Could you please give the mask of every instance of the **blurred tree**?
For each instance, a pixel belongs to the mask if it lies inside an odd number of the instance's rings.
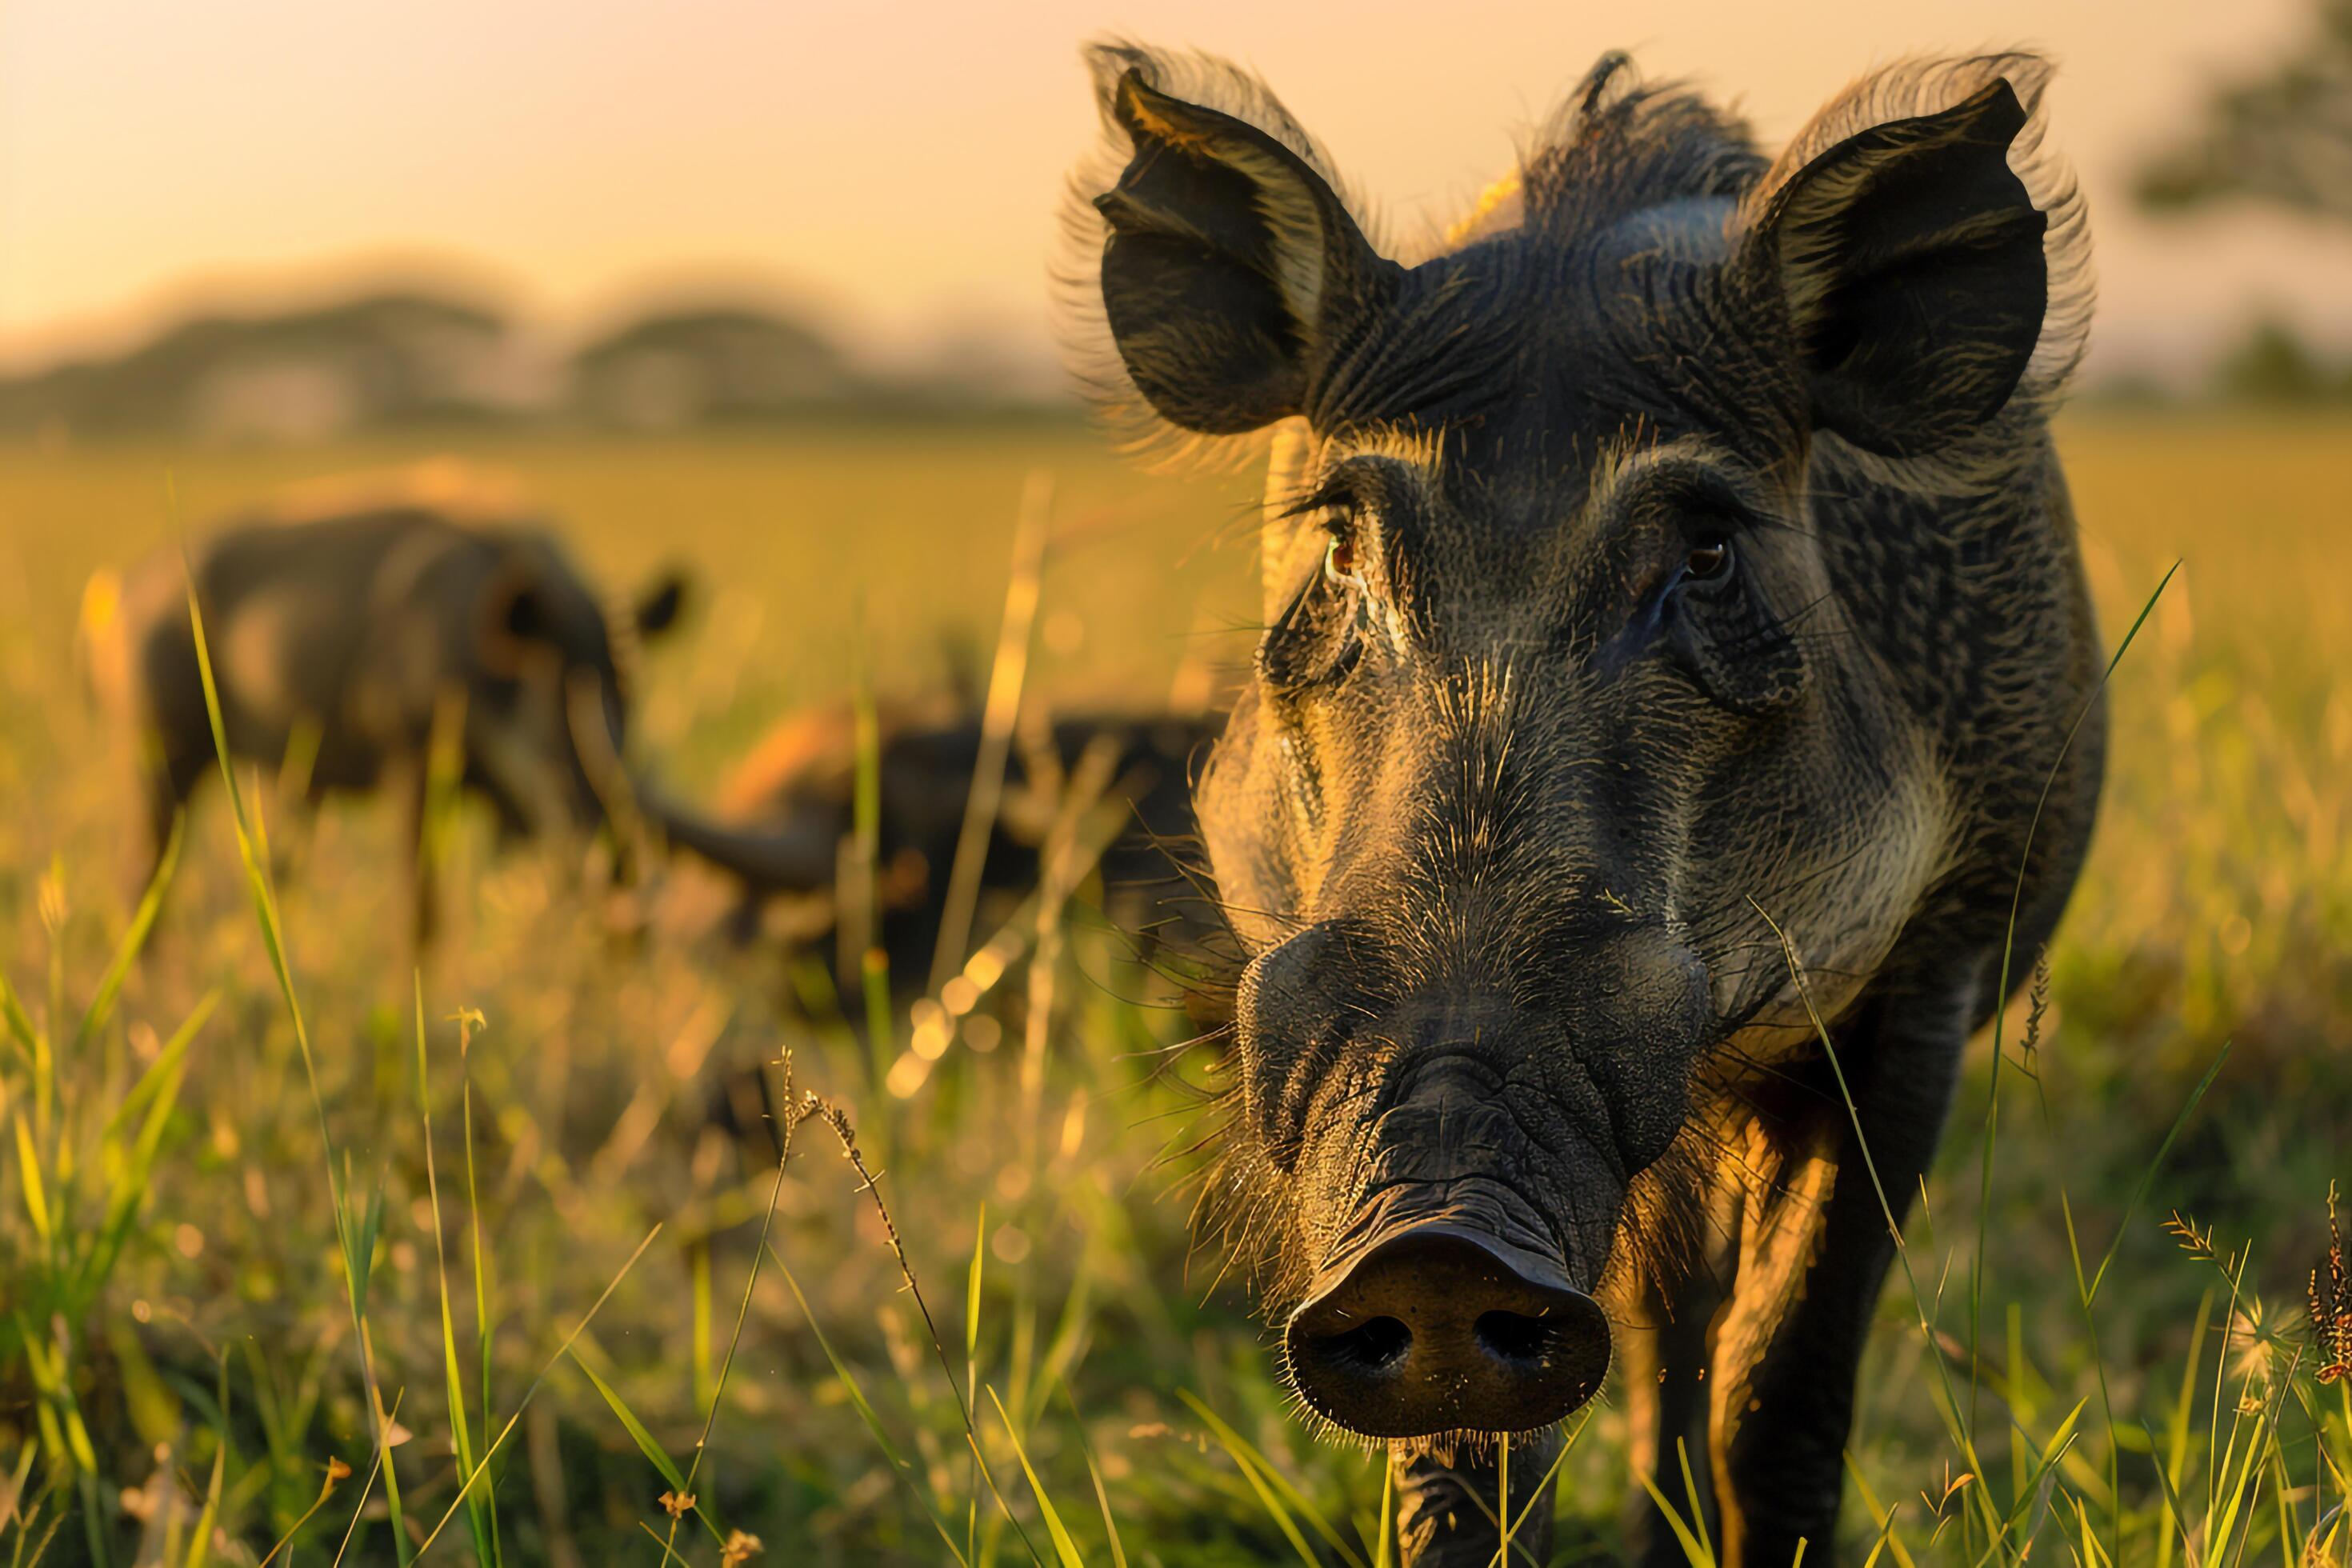
[[[584,413],[604,423],[651,430],[765,418],[843,401],[863,390],[839,350],[812,327],[774,314],[733,306],[666,312],[631,322],[583,346],[572,359],[574,398]]]
[[[2324,363],[2288,325],[2273,317],[2258,320],[2240,345],[2222,358],[2214,369],[2214,388],[2221,396],[2274,403],[2305,403],[2352,394],[2352,376]]]
[[[244,437],[309,438],[360,428],[488,416],[503,406],[510,325],[499,310],[471,302],[406,289],[372,294],[320,306],[248,315],[207,314],[185,321],[118,355],[70,362],[0,382],[0,432],[57,430],[78,437],[183,433]]]
[[[2179,210],[2228,196],[2248,196],[2352,222],[2352,0],[2321,0],[2316,37],[2266,75],[2217,88],[2206,107],[2203,123],[2186,142],[2158,155],[2141,169],[2134,192],[2142,205],[2155,210]]]

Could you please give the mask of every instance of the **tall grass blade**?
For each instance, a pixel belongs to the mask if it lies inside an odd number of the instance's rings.
[[[129,927],[115,950],[98,987],[77,1028],[73,1048],[77,1057],[85,1049],[110,1016],[122,986],[156,920],[163,898],[175,870],[182,844],[184,816],[175,817],[161,855]]]
[[[1691,1568],[1715,1568],[1715,1562],[1710,1546],[1702,1535],[1694,1530],[1664,1495],[1648,1473],[1636,1469],[1635,1476],[1673,1533]]]
[[[1917,1568],[1895,1530],[1897,1508],[1883,1504],[1849,1449],[1844,1458],[1845,1468],[1871,1518],[1876,1524],[1879,1531],[1877,1542],[1870,1555],[1874,1560],[1883,1551],[1891,1552],[1900,1568]]]
[[[24,1203],[35,1230],[44,1247],[55,1251],[56,1241],[42,1172],[42,1162],[30,1128],[20,1110],[13,1118]]]
[[[1590,1425],[1591,1414],[1589,1409],[1568,1435],[1549,1466],[1514,1516],[1509,1536],[1522,1536],[1536,1508],[1549,1500],[1552,1484],[1586,1426]],[[1524,1542],[1507,1538],[1506,1546],[1532,1562],[1532,1556]],[[1392,1496],[1393,1472],[1384,1478],[1383,1510],[1384,1516]],[[1488,1562],[1487,1568],[1506,1568],[1507,1550],[1499,1549]],[[1385,1534],[1381,1544],[1379,1568],[1385,1568],[1389,1541]]]
[[[1927,1355],[1937,1370],[1948,1430],[1972,1474],[1981,1477],[1987,1474],[1952,1386],[1950,1370],[1937,1343],[1933,1322],[1901,1226],[1897,1222],[1863,1125],[1859,1105],[1854,1099],[1831,1035],[1816,1005],[1800,958],[1790,938],[1771,915],[1751,898],[1749,902],[1778,941],[1810,1023],[1822,1047],[1856,1137],[1856,1144],[1895,1245],[1895,1255],[1907,1286]],[[1991,1541],[1998,1542],[2003,1528],[1988,1486],[1971,1487]],[[1970,1366],[1979,1364],[1971,1347]]]
[[[373,1363],[365,1321],[365,1258],[355,1258],[343,1188],[337,1174],[333,1142],[317,1073],[315,1057],[292,978],[268,868],[266,845],[257,848],[255,829],[236,776],[192,563],[186,567],[186,596],[199,675],[218,767],[232,810],[232,821],[259,928],[294,1032],[320,1132],[329,1191],[346,1265],[347,1296],[369,1408],[381,1441],[387,1436],[383,1399]],[[403,1568],[413,1559],[406,1530],[401,1515],[394,1464],[386,1440],[383,1468],[396,1554]],[[380,1214],[381,1186],[371,1209]],[[372,1256],[373,1237],[371,1226],[367,1253]],[[176,513],[176,491],[171,491],[172,510]]]
[[[623,1398],[595,1371],[575,1347],[569,1352],[572,1359],[604,1399],[642,1454],[677,1494],[684,1496],[688,1490],[685,1476]]]
[[[900,1455],[852,1371],[835,1352],[788,1266],[779,1258],[774,1259],[835,1373],[890,1467],[917,1500],[956,1563],[969,1568],[969,1560],[955,1541],[912,1468]]]
[[[661,1231],[658,1222],[650,1229],[583,1316],[548,1359],[526,1388],[518,1405],[473,1468],[463,1478],[458,1493],[415,1551],[421,1556],[436,1540],[518,1426],[550,1372],[571,1350]],[[387,1456],[386,1473],[390,1470]]]
[[[1296,1521],[1258,1469],[1258,1463],[1250,1456],[1257,1452],[1242,1439],[1242,1435],[1221,1419],[1186,1388],[1175,1393],[1206,1423],[1234,1468],[1240,1471],[1275,1524],[1307,1568],[1317,1568],[1314,1551]]]
[[[211,1541],[218,1518],[224,1489],[230,1435],[227,1424],[230,1394],[225,1357],[220,1363],[216,1400],[222,1421],[215,1432],[217,1447],[204,1503],[192,1533],[185,1568],[204,1568],[209,1560]]]
[[[108,1279],[127,1241],[152,1182],[153,1167],[185,1076],[187,1054],[194,1037],[212,1012],[218,994],[208,991],[146,1070],[109,1122],[104,1142],[113,1142],[119,1136],[119,1123],[134,1105],[144,1106],[145,1115],[111,1185],[96,1243],[84,1257],[74,1285],[78,1294],[93,1290]]]
[[[1019,1435],[994,1388],[990,1386],[988,1393],[1038,1504],[1062,1568],[1086,1568],[1049,1494],[1034,1468]]]
[[[1341,1537],[1320,1510],[1257,1449],[1190,1390],[1178,1390],[1179,1397],[1209,1426],[1220,1444],[1246,1473],[1265,1478],[1340,1558],[1353,1568],[1363,1568],[1363,1560]]]
[[[2107,1271],[2117,1254],[2143,1200],[2178,1137],[2227,1062],[2234,1042],[2225,1038],[2210,1067],[2178,1113],[2157,1151],[2144,1169],[2125,1210],[2123,1219],[2088,1286],[2088,1297],[2095,1300]]]
[[[453,1447],[461,1475],[474,1468],[473,1443],[467,1411],[467,1398],[451,1303],[430,1104],[429,1069],[420,971],[412,971],[416,1065],[415,1082],[428,1181],[427,1199],[431,1211],[445,1379]],[[467,1494],[468,1523],[479,1568],[493,1568],[498,1556],[487,1505],[488,1488]]]
[[[941,921],[927,988],[935,994],[964,962],[986,849],[1001,801],[1005,769],[1026,675],[1052,516],[1053,485],[1050,473],[1036,469],[1025,480],[1016,521],[1005,605],[982,715],[982,741],[941,905]]]
[[[1128,1568],[1128,1561],[1103,1478],[1084,1425],[1066,1383],[1061,1390],[1070,1413],[1075,1436],[1087,1467],[1098,1506],[1114,1568]]]
[[[2146,600],[2067,730],[2048,771],[2027,824],[2005,925],[1998,980],[1993,994],[1995,1005],[1990,1068],[1990,1078],[1979,1173],[1979,1215],[1989,1215],[2000,1068],[2005,1043],[2006,1004],[2010,995],[2018,923],[2036,837],[2053,790],[2082,728],[2098,708],[2112,678],[2182,563],[2177,559]],[[1969,1362],[1972,1373],[1979,1364],[1979,1329],[1989,1226],[1979,1222],[1969,1282]],[[1972,1381],[1969,1429],[1972,1445],[1977,1384]]]

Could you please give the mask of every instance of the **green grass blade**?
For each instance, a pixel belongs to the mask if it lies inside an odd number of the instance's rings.
[[[0,972],[0,1024],[4,1024],[8,1037],[30,1058],[41,1052],[41,1039],[15,989],[4,972]]]
[[[1189,1391],[1179,1390],[1180,1397],[1206,1423],[1274,1521],[1308,1568],[1318,1568],[1315,1554],[1285,1504],[1261,1472],[1257,1451]]]
[[[1989,1213],[2000,1068],[2005,1046],[2005,1017],[2015,953],[2018,923],[2038,831],[2052,793],[2080,731],[2096,708],[2116,672],[2181,564],[2177,559],[2145,602],[2066,731],[2049,768],[2026,826],[2003,937],[1995,998],[1990,1059],[1990,1088],[1986,1116],[1979,1184],[1979,1215]],[[1981,1364],[1979,1340],[1982,1285],[1986,1270],[1986,1242],[1989,1226],[1979,1224],[1969,1284],[1969,1363],[1971,1370]],[[1972,1449],[1976,1383],[1970,1382],[1971,1416],[1966,1426]]]
[[[487,1435],[496,1425],[492,1398],[495,1328],[490,1277],[482,1241],[481,1208],[476,1181],[469,1049],[472,1029],[481,1024],[481,1015],[470,1009],[461,1009],[456,1019],[460,1034],[461,1132],[464,1140],[466,1187],[476,1320],[475,1330],[478,1357],[481,1429]],[[488,1491],[487,1510],[495,1558],[502,1564],[503,1553],[499,1532],[497,1499],[494,1488]]]
[[[2016,1489],[2011,1510],[2003,1523],[2012,1528],[2040,1495],[2044,1479],[2058,1466],[2071,1447],[2074,1436],[2074,1428],[2089,1402],[2089,1396],[2084,1396],[2061,1423],[2047,1444],[2040,1447],[2040,1457],[2030,1473]]]
[[[106,1138],[110,1142],[121,1137],[116,1124],[133,1104],[145,1101],[145,1116],[110,1187],[97,1242],[84,1259],[77,1281],[78,1291],[91,1291],[106,1280],[128,1239],[152,1181],[153,1166],[185,1077],[187,1054],[196,1034],[209,1016],[217,995],[208,991],[163,1049],[110,1122]]]
[[[183,1022],[110,1115],[100,1134],[102,1141],[119,1140],[153,1098],[190,1049],[194,1038],[217,1005],[221,995],[217,988],[205,991]]]
[[[1527,1557],[1528,1550],[1519,1538],[1525,1531],[1534,1510],[1549,1497],[1549,1489],[1586,1426],[1590,1425],[1591,1414],[1589,1408],[1573,1430],[1568,1434],[1555,1458],[1513,1518],[1509,1532],[1509,1550]],[[1383,1513],[1384,1532],[1380,1551],[1379,1568],[1386,1568],[1388,1540],[1385,1531],[1390,1522],[1386,1517],[1392,1491],[1393,1472],[1384,1478]],[[1501,1545],[1488,1562],[1487,1568],[1505,1568],[1505,1549]]]
[[[1340,1536],[1319,1510],[1255,1447],[1189,1390],[1179,1390],[1179,1397],[1200,1417],[1244,1471],[1271,1484],[1350,1568],[1363,1568],[1363,1560]],[[1288,1518],[1287,1511],[1283,1510],[1277,1521]]]
[[[1021,1438],[994,1388],[990,1386],[988,1393],[1038,1504],[1062,1568],[1086,1568],[1056,1509],[1032,1464]]]
[[[639,1520],[639,1527],[656,1544],[662,1553],[660,1561],[665,1565],[674,1563],[684,1568],[692,1568],[687,1559],[680,1555],[670,1542],[646,1521]]]
[[[980,1327],[985,1251],[986,1224],[986,1204],[984,1198],[979,1206],[971,1261],[968,1271],[966,1331],[965,1341],[968,1366],[968,1383],[971,1381],[970,1368],[976,1361]]]
[[[2142,1201],[2183,1128],[2225,1065],[2234,1042],[2225,1039],[2210,1067],[2183,1106],[2142,1174],[2125,1210],[2124,1218],[2090,1283],[2088,1295],[2095,1300],[2108,1268],[2116,1255]]]
[[[333,1142],[305,1019],[295,987],[267,862],[266,841],[257,847],[254,823],[237,783],[192,564],[185,567],[186,599],[200,680],[219,770],[231,806],[233,826],[262,939],[294,1033],[324,1152],[327,1184],[345,1261],[348,1300],[370,1413],[384,1449],[383,1467],[396,1554],[404,1568],[413,1556],[400,1506],[395,1467],[387,1436],[381,1388],[375,1374],[365,1316],[365,1268],[373,1250],[373,1230],[367,1239],[366,1256],[355,1258],[346,1196],[337,1172]],[[382,1190],[379,1184],[370,1210],[380,1216]],[[169,495],[176,512],[176,490]]]
[[[1703,1503],[1694,1479],[1685,1441],[1678,1436],[1676,1443],[1678,1458],[1686,1498],[1691,1510],[1690,1521],[1704,1548],[1708,1568],[1713,1568],[1716,1559],[1711,1540],[1707,1533]]]
[[[55,1243],[50,1209],[43,1179],[41,1159],[29,1127],[20,1110],[13,1118],[25,1207],[43,1247],[54,1250]]]
[[[2201,1352],[2210,1321],[2213,1297],[2210,1287],[2200,1299],[2189,1345],[2189,1352],[2171,1424],[2169,1444],[2160,1450],[2150,1434],[2151,1458],[2157,1464],[2168,1509],[2181,1529],[2184,1546],[2186,1542],[2186,1521],[2178,1509],[2177,1495],[2185,1479],[2188,1449],[2193,1425],[2194,1404]],[[2157,1568],[2170,1568],[2173,1533],[2158,1529]]]
[[[429,1068],[420,971],[412,970],[416,1068],[415,1083],[428,1181],[427,1199],[431,1211],[444,1373],[453,1447],[460,1474],[470,1474],[476,1466],[448,1284],[446,1255],[437,1184],[437,1169],[430,1109]],[[493,1568],[497,1554],[488,1510],[488,1487],[467,1492],[468,1524],[478,1568]]]
[[[418,1556],[428,1551],[512,1434],[549,1373],[567,1355],[664,1227],[659,1222],[653,1226],[593,1304],[526,1387],[517,1407],[485,1450],[476,1467],[462,1480],[458,1493],[416,1550]]]
[[[1874,1560],[1882,1551],[1891,1552],[1900,1568],[1917,1568],[1913,1559],[1895,1531],[1896,1510],[1884,1505],[1849,1450],[1844,1457],[1845,1467],[1859,1496],[1879,1531],[1877,1542],[1870,1555]]]
[[[1710,1548],[1703,1538],[1694,1531],[1665,1496],[1650,1475],[1636,1469],[1636,1478],[1667,1523],[1691,1568],[1716,1568]]]
[[[1066,1383],[1062,1388],[1065,1403],[1068,1405],[1076,1441],[1087,1467],[1098,1506],[1114,1568],[1128,1568],[1128,1561],[1103,1478],[1074,1400]]]
[[[122,986],[158,916],[163,896],[175,869],[182,844],[184,817],[175,817],[156,867],[127,931],[115,950],[100,984],[77,1028],[74,1043],[76,1055],[85,1048],[110,1016]]]
[[[2173,1481],[2161,1462],[2153,1462],[2153,1456],[2157,1449],[2154,1434],[2143,1426],[2150,1444],[2153,1468],[2165,1501],[2167,1511],[2179,1532],[2185,1554],[2185,1561],[2194,1566],[2197,1561],[2194,1544],[2189,1534],[2189,1521]],[[2163,1557],[2169,1559],[2168,1546]]]
[[[687,1483],[683,1474],[619,1394],[605,1382],[574,1347],[570,1353],[575,1363],[606,1403],[641,1452],[676,1493],[684,1496]]]
[[[1835,1045],[1815,1003],[1797,951],[1782,927],[1752,897],[1748,901],[1770,930],[1781,950],[1808,1020],[1822,1047],[1856,1138],[1856,1145],[1895,1245],[1895,1256],[1908,1290],[1928,1358],[1937,1368],[1940,1405],[1949,1435],[1971,1473],[1980,1478],[1988,1473],[1975,1447],[1973,1434],[1960,1416],[1960,1407],[1948,1364],[1936,1342],[1934,1327],[1902,1227],[1896,1220]],[[2002,1525],[1988,1486],[1972,1487],[1990,1537],[1998,1542]],[[1971,1347],[1971,1368],[1979,1363]]]
[[[956,1563],[969,1568],[969,1560],[955,1542],[924,1487],[920,1483],[909,1464],[900,1456],[852,1372],[831,1345],[790,1268],[771,1246],[769,1249],[834,1372],[887,1460],[923,1510]]]
[[[217,1443],[215,1457],[204,1503],[191,1539],[184,1568],[204,1568],[209,1560],[210,1543],[219,1514],[224,1489],[226,1460],[230,1440],[227,1420],[229,1403],[229,1387],[225,1358],[220,1364],[216,1404],[221,1415],[221,1424],[215,1433]]]

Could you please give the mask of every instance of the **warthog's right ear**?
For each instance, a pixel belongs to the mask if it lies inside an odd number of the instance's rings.
[[[1105,48],[1095,56],[1104,80],[1106,121],[1126,142],[1130,157],[1111,189],[1086,195],[1107,227],[1099,261],[1100,296],[1111,340],[1133,385],[1162,417],[1182,429],[1206,435],[1242,434],[1307,411],[1320,358],[1396,270],[1372,248],[1328,177],[1286,138],[1244,118],[1172,95],[1157,86],[1164,62],[1138,49]],[[1259,90],[1262,110],[1295,135],[1286,115]]]
[[[688,576],[683,568],[672,566],[642,589],[630,612],[638,637],[651,639],[675,628],[691,590]]]
[[[2077,351],[2088,301],[2079,203],[2063,172],[2037,157],[2039,99],[2049,71],[2041,59],[2015,55],[1893,68],[1859,84],[1816,119],[1748,200],[1748,253],[1782,300],[1817,424],[1870,452],[1902,458],[1938,451],[1984,427],[2021,387],[2032,396],[2054,387]]]
[[[511,561],[499,568],[483,586],[475,616],[476,653],[485,671],[501,679],[512,679],[524,672],[532,656],[533,645],[545,644],[553,635],[553,616],[534,574]]]

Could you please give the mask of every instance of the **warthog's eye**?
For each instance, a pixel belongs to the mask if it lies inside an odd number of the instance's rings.
[[[1333,583],[1360,588],[1364,584],[1357,570],[1356,544],[1350,529],[1343,524],[1336,527],[1328,543],[1324,565],[1325,577]]]
[[[1733,545],[1728,539],[1712,539],[1696,545],[1687,554],[1681,569],[1681,581],[1702,584],[1719,583],[1728,577],[1735,564]]]
[[[1368,596],[1351,510],[1337,506],[1325,510],[1323,525],[1329,532],[1320,574],[1308,579],[1261,645],[1257,661],[1261,674],[1278,690],[1297,691],[1340,679],[1351,668],[1360,649],[1360,629]]]
[[[1751,574],[1743,572],[1732,537],[1706,534],[1688,549],[1670,583],[1664,601],[1667,638],[1713,700],[1734,711],[1756,717],[1783,708],[1803,691],[1806,672],[1801,648],[1773,612]]]

